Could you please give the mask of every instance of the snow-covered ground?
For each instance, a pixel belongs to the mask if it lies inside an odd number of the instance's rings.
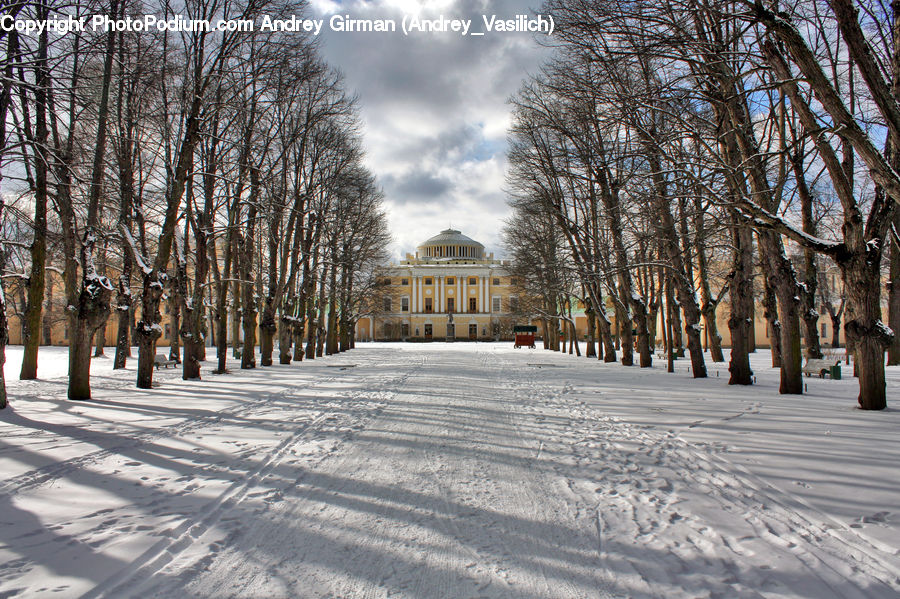
[[[684,360],[673,375],[660,364],[647,371],[537,350],[513,350],[509,344],[365,344],[346,354],[295,364],[215,376],[204,367],[204,380],[183,382],[178,371],[159,371],[157,390],[134,389],[134,370],[112,372],[110,358],[94,359],[94,402],[70,403],[65,398],[65,351],[55,347],[41,350],[41,381],[17,382],[21,349],[8,347],[11,406],[0,413],[0,597],[507,597],[538,598],[601,597],[898,597],[900,586],[900,410],[869,413],[855,409],[856,384],[846,366],[843,381],[812,379],[803,397],[780,396],[766,351],[753,356],[759,383],[751,388],[728,387],[726,365],[712,365],[708,380],[691,379]],[[888,369],[889,405],[900,401],[900,368]]]

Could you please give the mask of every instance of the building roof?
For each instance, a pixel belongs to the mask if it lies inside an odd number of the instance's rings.
[[[449,245],[457,245],[484,248],[482,244],[462,234],[459,230],[447,229],[435,236],[422,243],[419,247],[425,247]]]

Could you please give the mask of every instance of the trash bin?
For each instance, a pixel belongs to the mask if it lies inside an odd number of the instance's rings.
[[[831,367],[831,378],[834,380],[841,380],[841,364],[836,364]]]

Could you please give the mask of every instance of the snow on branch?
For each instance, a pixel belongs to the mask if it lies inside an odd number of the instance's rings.
[[[770,229],[782,234],[808,249],[834,257],[842,251],[844,244],[840,242],[826,240],[809,234],[793,226],[783,219],[748,201],[741,201],[738,205],[744,213],[744,217],[756,226],[763,228]]]
[[[152,272],[152,270],[147,264],[146,258],[140,253],[135,240],[128,228],[123,225],[119,228],[131,250],[133,255],[138,266],[145,276],[149,276]]]

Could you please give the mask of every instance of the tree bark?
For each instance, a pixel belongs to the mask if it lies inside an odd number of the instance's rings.
[[[241,356],[241,369],[247,369],[256,368],[255,348],[256,344],[257,316],[253,275],[253,269],[255,234],[255,228],[257,217],[257,204],[259,197],[259,170],[255,167],[250,168],[250,193],[248,202],[247,229],[241,242],[240,259],[241,264],[240,273],[242,295],[241,300],[242,308],[241,321],[243,337],[243,342]]]
[[[82,270],[81,287],[74,316],[70,321],[73,332],[69,347],[69,376],[68,397],[72,400],[86,400],[91,398],[90,383],[90,349],[92,338],[107,322],[110,310],[109,302],[113,289],[110,281],[97,273],[94,261],[94,251],[101,219],[100,201],[105,170],[104,166],[108,124],[109,101],[116,37],[115,32],[109,32],[107,38],[98,114],[98,122],[89,192],[86,224],[81,248],[80,265]],[[62,226],[73,228],[70,234],[74,236],[74,220],[66,219]],[[118,2],[113,0],[110,9],[111,14],[118,15]]]
[[[735,215],[733,219],[732,234],[733,249],[732,254],[732,271],[730,285],[731,307],[731,315],[728,322],[732,343],[729,371],[730,375],[729,384],[746,385],[752,384],[753,371],[750,366],[749,356],[751,339],[754,333],[753,329],[754,293],[752,276],[753,262],[753,253],[752,232],[748,226],[740,222],[740,218]]]
[[[648,138],[645,142],[645,146],[651,153],[650,159],[655,189],[656,213],[659,219],[659,231],[663,250],[672,270],[672,277],[678,304],[685,317],[685,330],[688,340],[688,346],[691,362],[691,371],[694,378],[705,378],[707,374],[702,347],[700,326],[701,314],[693,289],[693,284],[685,269],[685,263],[680,251],[674,218],[671,211],[666,183],[662,177],[662,167],[651,142]],[[673,326],[673,333],[680,344],[680,331]],[[681,320],[677,316],[679,310],[674,310],[673,320]]]
[[[892,237],[890,253],[889,278],[888,283],[888,324],[894,333],[894,338],[888,349],[888,357],[887,362],[889,366],[900,365],[900,207],[894,206],[893,229],[896,235]]]
[[[34,233],[30,250],[31,270],[28,281],[27,302],[22,320],[23,326],[23,357],[19,376],[20,380],[32,380],[37,378],[38,368],[38,350],[40,343],[41,319],[45,288],[45,270],[47,239],[48,166],[51,158],[49,154],[47,117],[50,77],[47,66],[48,48],[48,33],[44,29],[39,37],[35,74],[34,100],[35,106],[35,125],[33,145],[35,179],[34,184]],[[43,6],[38,10],[41,14],[48,15],[47,7]]]
[[[718,331],[718,326],[716,318],[716,311],[718,303],[712,295],[708,262],[706,252],[706,224],[699,194],[695,197],[693,219],[696,244],[697,265],[700,285],[701,305],[701,311],[705,327],[711,359],[714,363],[724,362],[724,356],[721,343],[722,339]]]
[[[589,358],[593,358],[597,357],[596,344],[596,320],[593,311],[586,307],[585,312],[587,323],[587,344],[585,352],[585,357]]]
[[[863,410],[881,410],[887,408],[885,378],[884,354],[894,337],[881,320],[881,286],[873,283],[880,276],[880,261],[871,256],[854,258],[853,263],[842,265],[845,285],[848,295],[851,316],[846,325],[848,345],[853,345],[858,376],[859,388],[858,404]],[[872,249],[871,252],[880,252],[880,249]]]

